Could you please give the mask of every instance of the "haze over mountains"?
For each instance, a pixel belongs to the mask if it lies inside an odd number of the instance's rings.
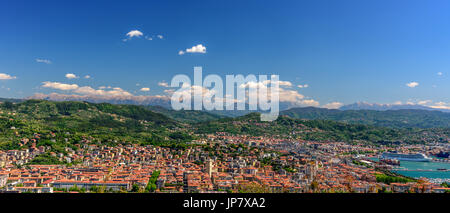
[[[343,122],[353,124],[363,124],[377,126],[401,128],[435,128],[437,127],[450,128],[450,113],[443,112],[435,110],[409,109],[387,110],[382,111],[376,110],[345,110],[329,109],[310,107],[306,107],[304,108],[294,108],[280,112],[280,114],[294,118],[313,120],[319,119],[320,120],[330,120]]]
[[[171,108],[170,98],[166,96],[120,96],[106,97],[66,94],[53,93],[47,94],[38,93],[24,99],[37,99],[55,101],[85,101],[95,103],[127,104],[140,105],[161,106],[167,108]],[[361,102],[356,102],[356,103],[345,105],[338,108],[341,110],[371,110],[384,111],[388,110],[411,109],[430,110],[434,110],[446,112],[450,112],[450,110],[446,109],[434,108],[427,106],[416,104],[385,104]],[[241,116],[249,113],[250,111],[242,110],[237,110],[234,112],[218,111],[217,114],[220,114],[234,117],[235,116]],[[280,102],[280,111],[286,110],[299,107],[299,106],[294,105],[290,102]],[[21,100],[19,99],[8,99],[11,100]]]
[[[446,112],[450,112],[450,110],[443,109],[433,108],[426,106],[415,104],[384,104],[372,103],[360,102],[356,102],[356,103],[345,105],[339,108],[341,110],[374,110],[381,111],[392,110],[409,109],[430,110],[436,110]]]
[[[9,150],[32,145],[20,140],[25,137],[32,137],[37,133],[42,136],[36,145],[39,146],[43,145],[50,146],[59,152],[64,152],[64,148],[68,146],[73,148],[83,140],[91,137],[96,138],[98,143],[113,145],[119,143],[136,143],[146,145],[157,145],[174,147],[183,146],[196,137],[191,133],[206,134],[214,134],[218,132],[226,132],[232,134],[242,134],[256,136],[280,136],[312,141],[332,141],[382,143],[422,143],[439,141],[444,142],[448,141],[450,133],[448,128],[393,128],[320,119],[312,120],[299,119],[283,116],[272,122],[260,121],[260,113],[250,113],[244,116],[232,118],[220,118],[203,111],[177,111],[167,110],[163,108],[132,105],[119,105],[104,103],[99,104],[84,102],[77,102],[71,101],[59,102],[40,100],[29,100],[18,103],[5,102],[0,105],[0,131],[0,149]],[[197,122],[189,119],[198,119],[206,118]],[[152,111],[157,109],[163,113]],[[305,108],[296,108],[303,111]],[[313,111],[318,108],[309,108]]]
[[[404,104],[406,105],[388,104],[374,104],[359,102],[352,104],[343,106],[338,109],[329,109],[313,107],[293,107],[285,103],[280,103],[280,115],[288,116],[292,118],[314,120],[329,120],[342,122],[352,124],[362,124],[387,127],[404,128],[450,128],[450,113],[444,109],[435,109],[428,106]],[[94,97],[90,98],[85,96],[81,96],[53,94],[49,95],[37,94],[26,99],[39,99],[54,101],[85,101],[95,103],[127,104],[136,105],[143,105],[152,111],[163,114],[168,117],[183,122],[194,123],[220,119],[226,117],[236,117],[245,115],[252,112],[248,110],[220,111],[202,111],[186,110],[176,111],[170,109],[170,99],[164,96],[148,96],[129,98],[119,98],[99,99]],[[0,102],[21,102],[25,99],[20,99],[0,98]]]

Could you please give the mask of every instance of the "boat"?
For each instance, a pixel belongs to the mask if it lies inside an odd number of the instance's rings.
[[[436,157],[443,158],[449,158],[450,154],[450,152],[444,152],[440,151],[437,155],[436,153]]]
[[[423,153],[407,154],[398,153],[388,152],[384,152],[380,157],[380,159],[395,159],[401,161],[411,161],[424,162],[428,162],[432,160],[432,158],[428,157],[424,154]]]
[[[380,159],[380,162],[386,163],[387,164],[396,166],[400,166],[400,161],[396,159]]]

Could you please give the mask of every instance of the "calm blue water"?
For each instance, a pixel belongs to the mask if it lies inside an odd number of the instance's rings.
[[[433,170],[431,171],[395,171],[398,173],[406,176],[415,177],[437,178],[446,179],[450,178],[450,163],[436,162],[419,162],[405,161],[401,161],[400,164],[400,168],[412,169],[413,170],[419,169],[428,170]],[[448,170],[446,171],[440,171],[436,170],[439,168],[444,168]]]
[[[419,169],[424,170],[432,170],[430,171],[394,171],[396,172],[403,175],[416,178],[423,177],[433,179],[439,178],[440,179],[450,179],[450,163],[438,162],[422,162],[404,161],[400,161],[400,169],[404,169],[417,170]],[[448,170],[446,171],[440,171],[436,170],[439,168],[444,168]],[[378,161],[378,158],[369,158],[372,160]]]

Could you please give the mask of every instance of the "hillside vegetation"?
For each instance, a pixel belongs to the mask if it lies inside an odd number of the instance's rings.
[[[358,124],[351,124],[327,120],[312,120],[296,119],[285,116],[281,116],[276,120],[272,122],[266,122],[260,121],[260,113],[252,113],[241,117],[233,118],[228,118],[200,123],[196,125],[196,132],[201,134],[219,132],[225,132],[233,134],[245,134],[257,136],[265,135],[266,136],[284,136],[306,140],[317,141],[340,141],[351,142],[362,141],[376,143],[414,143],[437,142],[448,142],[450,135],[450,128],[434,128],[430,129],[410,128],[406,128],[400,129]]]
[[[185,124],[176,121],[161,114],[150,111],[141,106],[129,105],[97,104],[82,102],[54,102],[39,100],[30,100],[13,104],[9,102],[4,102],[0,107],[0,149],[17,149],[21,147],[27,147],[31,145],[33,141],[39,146],[41,145],[50,146],[57,151],[62,151],[64,147],[78,144],[84,141],[91,141],[97,143],[105,143],[113,145],[117,143],[169,144],[178,144],[192,139],[188,132]]]
[[[314,119],[339,121],[352,124],[364,124],[378,126],[398,128],[433,128],[437,127],[446,128],[450,128],[450,113],[443,112],[439,111],[421,110],[408,109],[380,111],[372,110],[340,110],[309,107],[303,108],[294,108],[280,112],[281,115],[286,115],[292,118],[316,120]]]

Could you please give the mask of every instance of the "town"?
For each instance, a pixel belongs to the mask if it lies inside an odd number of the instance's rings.
[[[23,139],[22,143],[32,143],[30,148],[16,150],[0,151],[0,191],[7,192],[56,193],[60,192],[81,193],[89,192],[100,193],[114,192],[119,193],[133,192],[170,193],[227,193],[244,192],[279,193],[283,192],[304,193],[320,192],[325,193],[374,193],[387,192],[402,193],[406,192],[425,193],[435,193],[448,192],[450,189],[425,178],[415,179],[401,177],[381,178],[392,169],[392,165],[371,160],[375,156],[388,149],[409,150],[417,150],[422,152],[433,153],[448,149],[448,144],[411,145],[394,147],[390,146],[376,146],[368,144],[350,144],[342,142],[316,142],[273,137],[259,137],[244,135],[233,135],[223,132],[213,134],[201,135],[200,139],[190,142],[190,146],[185,149],[161,146],[130,144],[119,144],[115,146],[100,145],[95,143],[95,138],[89,137],[83,138],[81,143],[76,144],[77,150],[65,146],[64,153],[49,152],[51,156],[66,164],[44,165],[29,164],[35,157],[48,152],[49,146],[36,146],[35,141],[41,136],[36,133],[32,139]]]

